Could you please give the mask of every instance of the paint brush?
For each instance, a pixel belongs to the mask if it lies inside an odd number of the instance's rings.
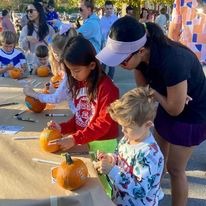
[[[39,137],[35,136],[31,137],[14,137],[13,140],[32,140],[39,139]]]
[[[60,163],[53,161],[41,159],[36,158],[32,158],[32,161],[40,163],[44,163],[56,165],[60,165]]]

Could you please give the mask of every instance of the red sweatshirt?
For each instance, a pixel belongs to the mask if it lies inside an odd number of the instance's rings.
[[[76,99],[74,99],[74,104],[76,108],[75,115],[67,122],[60,124],[61,128],[61,132],[64,136],[64,134],[71,134],[75,140],[76,144],[84,144],[95,140],[99,140],[112,139],[118,137],[118,124],[112,120],[108,112],[107,111],[107,107],[114,101],[119,98],[119,91],[112,81],[109,77],[105,75],[101,79],[97,89],[97,97],[91,103],[87,96],[87,88],[84,84],[80,85],[80,90],[78,95]]]

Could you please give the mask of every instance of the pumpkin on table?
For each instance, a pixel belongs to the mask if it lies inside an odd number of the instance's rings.
[[[17,68],[14,68],[8,71],[10,78],[16,79],[20,79],[22,75],[22,74],[21,70]]]
[[[28,96],[26,96],[25,99],[25,104],[28,108],[29,109],[34,112],[36,113],[40,113],[41,112],[45,109],[46,105],[46,103],[43,103],[36,99],[32,97]]]
[[[41,132],[40,137],[40,147],[43,151],[50,152],[56,152],[60,149],[58,144],[48,145],[49,141],[55,140],[56,139],[60,139],[62,137],[61,133],[57,130],[47,128],[43,128],[45,129]]]
[[[36,69],[38,70],[36,71],[38,76],[41,77],[48,77],[50,72],[50,70],[48,66],[40,66]]]
[[[69,153],[66,153],[65,155],[66,161],[62,162],[60,166],[53,169],[52,172],[52,177],[55,178],[58,184],[65,189],[72,190],[78,189],[80,187],[87,181],[88,175],[88,170],[85,164],[81,159],[75,158],[72,159]]]

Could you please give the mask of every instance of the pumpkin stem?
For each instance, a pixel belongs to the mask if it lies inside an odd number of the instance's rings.
[[[68,153],[67,152],[64,156],[66,157],[66,163],[69,164],[69,165],[73,163],[73,161],[70,154]]]

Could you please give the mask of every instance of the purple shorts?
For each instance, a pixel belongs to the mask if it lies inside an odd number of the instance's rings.
[[[175,145],[179,145],[188,147],[198,145],[206,139],[206,123],[198,124],[186,123],[178,121],[172,118],[169,118],[168,116],[161,112],[157,112],[157,115],[154,121],[155,128],[159,135],[164,139],[170,143]]]

